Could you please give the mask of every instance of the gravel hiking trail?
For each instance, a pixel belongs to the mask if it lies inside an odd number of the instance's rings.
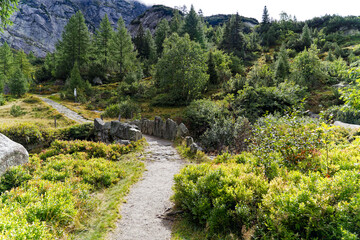
[[[40,96],[36,96],[39,98],[43,101],[48,104],[55,109],[60,113],[65,115],[66,117],[79,123],[81,123],[90,122],[90,121],[82,117],[82,116],[66,107],[54,101],[47,98],[42,97]]]
[[[178,154],[176,150],[172,145],[172,142],[148,136],[144,136],[149,144],[144,154],[146,159],[146,169],[142,179],[131,188],[130,192],[121,208],[121,212],[122,218],[118,221],[114,230],[107,235],[107,240],[167,240],[171,238],[171,220],[165,219],[166,212],[170,210],[172,206],[170,199],[173,193],[172,188],[174,175],[178,173],[185,163]]]

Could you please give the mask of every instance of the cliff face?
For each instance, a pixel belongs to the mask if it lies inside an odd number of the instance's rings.
[[[27,53],[31,51],[37,56],[45,56],[47,52],[53,52],[55,49],[55,44],[61,37],[62,32],[70,17],[80,9],[83,13],[88,26],[91,32],[98,27],[101,20],[106,13],[111,23],[115,26],[121,15],[127,24],[128,24],[135,18],[144,12],[148,7],[134,0],[22,0],[18,8],[20,9],[11,18],[14,24],[0,34],[0,42],[6,41],[10,46],[16,49],[22,49]]]
[[[137,34],[138,29],[140,25],[140,23],[142,24],[144,29],[149,29],[154,35],[157,24],[163,19],[167,19],[169,22],[172,18],[174,9],[161,5],[154,5],[154,6],[145,11],[145,12],[136,18],[128,25],[128,29],[131,35],[134,36]]]

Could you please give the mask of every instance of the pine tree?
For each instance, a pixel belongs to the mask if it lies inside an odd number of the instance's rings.
[[[264,46],[268,46],[273,42],[272,37],[273,32],[271,32],[271,24],[269,16],[267,7],[265,5],[264,8],[262,17],[262,21],[261,21],[259,30],[261,38],[261,44]]]
[[[60,75],[67,75],[71,71],[76,61],[81,68],[87,61],[88,57],[88,52],[90,45],[90,35],[87,26],[86,26],[84,17],[80,10],[76,14],[71,17],[68,23],[65,27],[62,36],[62,41],[57,44],[57,48],[58,52],[57,56],[58,60],[57,69]]]
[[[100,23],[100,27],[99,28],[96,32],[95,41],[96,48],[95,50],[96,54],[96,58],[101,64],[103,68],[104,69],[108,69],[109,65],[111,65],[110,60],[111,44],[111,40],[113,37],[114,31],[109,21],[107,13]]]
[[[289,75],[290,71],[290,67],[288,59],[288,55],[284,44],[283,44],[280,49],[279,55],[275,65],[275,77],[279,79],[284,79]]]
[[[145,52],[146,54],[145,58],[146,57],[150,64],[154,64],[157,60],[157,50],[155,42],[149,29],[147,29],[145,34],[146,50]]]
[[[118,21],[117,29],[113,37],[111,46],[112,52],[112,59],[116,65],[116,69],[117,69],[119,73],[122,79],[127,73],[131,71],[136,64],[136,51],[134,50],[134,46],[132,42],[131,37],[127,30],[125,26],[124,20],[120,17]]]
[[[163,44],[164,40],[168,37],[170,33],[170,29],[168,21],[166,19],[162,19],[157,26],[155,34],[155,41],[158,55],[160,56],[163,50]]]
[[[133,41],[140,58],[145,58],[146,52],[145,54],[146,50],[145,36],[145,31],[143,27],[142,23],[140,23],[137,33]]]
[[[170,29],[171,33],[176,33],[180,34],[181,31],[184,24],[184,20],[182,16],[181,16],[179,11],[178,10],[174,10],[174,14],[172,19],[170,23]]]
[[[195,11],[195,10],[192,4],[191,7],[189,14],[185,17],[185,21],[184,28],[183,27],[184,33],[190,34],[189,35],[191,40],[195,41],[199,43],[203,46],[204,46],[205,42],[205,36],[203,27],[201,19],[199,17]]]
[[[21,50],[16,54],[14,64],[15,62],[15,66],[19,68],[27,79],[31,79],[33,72],[34,71],[32,66],[29,61],[26,54],[25,54],[23,50]]]
[[[13,55],[11,50],[6,41],[1,47],[0,50],[0,71],[3,75],[8,76],[10,76],[12,68],[13,62]]]
[[[230,20],[226,25],[224,32],[223,40],[221,44],[221,46],[225,51],[229,53],[233,53],[237,56],[240,57],[244,57],[245,49],[246,43],[245,45],[245,40],[244,36],[242,32],[243,26],[240,16],[237,14],[232,16]]]
[[[312,42],[312,40],[310,30],[307,24],[306,23],[302,30],[301,40],[304,48],[309,48],[311,46]]]
[[[76,87],[78,93],[79,92],[86,90],[87,86],[86,87],[86,83],[81,77],[78,64],[79,63],[75,62],[69,78],[67,80],[67,87],[69,92],[73,92]]]
[[[209,56],[208,63],[207,61],[208,66],[208,70],[207,72],[209,76],[209,82],[212,84],[217,84],[218,82],[218,78],[214,61],[213,57],[213,53],[214,52],[210,51]]]
[[[11,78],[9,83],[10,93],[19,97],[23,95],[28,91],[29,87],[28,81],[19,67],[16,67],[14,73]]]

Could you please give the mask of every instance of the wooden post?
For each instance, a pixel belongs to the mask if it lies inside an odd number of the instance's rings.
[[[100,115],[101,120],[103,120],[103,115]]]
[[[56,129],[57,127],[57,120],[55,115],[54,117],[54,123]]]
[[[121,114],[119,114],[118,120],[121,121]]]

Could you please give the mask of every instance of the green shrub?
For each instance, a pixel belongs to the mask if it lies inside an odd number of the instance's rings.
[[[203,99],[201,100],[195,100],[185,109],[184,114],[184,119],[189,127],[190,133],[191,131],[192,136],[198,137],[204,133],[210,126],[210,124],[214,122],[215,118],[221,117],[221,109],[217,104],[210,100]]]
[[[250,227],[252,221],[256,218],[258,207],[263,195],[267,193],[268,184],[263,175],[253,173],[251,168],[247,165],[230,164],[217,166],[217,165],[202,164],[195,166],[187,166],[179,174],[175,176],[175,184],[174,188],[175,192],[174,198],[176,205],[182,208],[191,218],[195,223],[207,228],[211,232],[218,232],[233,231],[240,235],[243,226]]]
[[[247,141],[251,135],[251,126],[248,120],[240,117],[237,119],[226,118],[214,119],[214,122],[210,124],[210,126],[203,135],[200,136],[200,143],[204,146],[207,151],[221,151],[228,150],[234,152],[239,152],[243,151],[247,149]]]
[[[3,94],[1,92],[0,95],[0,106],[1,106],[5,105],[6,101]]]
[[[360,124],[360,110],[354,109],[355,108],[351,108],[344,110],[345,109],[341,106],[333,106],[324,111],[323,114],[324,118],[328,120],[335,121],[341,121],[346,123],[355,124]]]
[[[32,179],[32,177],[27,170],[27,169],[21,166],[15,166],[17,167],[12,167],[10,168],[1,176],[0,181],[0,193],[2,193],[13,188],[19,187],[22,183],[26,182],[31,179]]]
[[[259,237],[267,236],[270,239],[345,239],[344,236],[353,236],[357,237],[360,232],[359,203],[359,174],[355,171],[340,171],[332,178],[323,177],[318,173],[310,173],[308,177],[298,172],[290,172],[282,178],[276,178],[270,184],[268,193],[264,196],[259,217],[260,228]]]
[[[105,111],[103,114],[104,117],[115,118],[119,117],[120,114],[122,118],[127,118],[127,119],[131,118],[141,112],[141,110],[139,106],[135,103],[132,101],[128,99],[129,100],[122,101],[118,104],[111,105],[105,109]]]
[[[10,110],[10,114],[14,117],[18,117],[22,115],[24,115],[27,113],[23,111],[21,107],[17,105],[13,105]]]

